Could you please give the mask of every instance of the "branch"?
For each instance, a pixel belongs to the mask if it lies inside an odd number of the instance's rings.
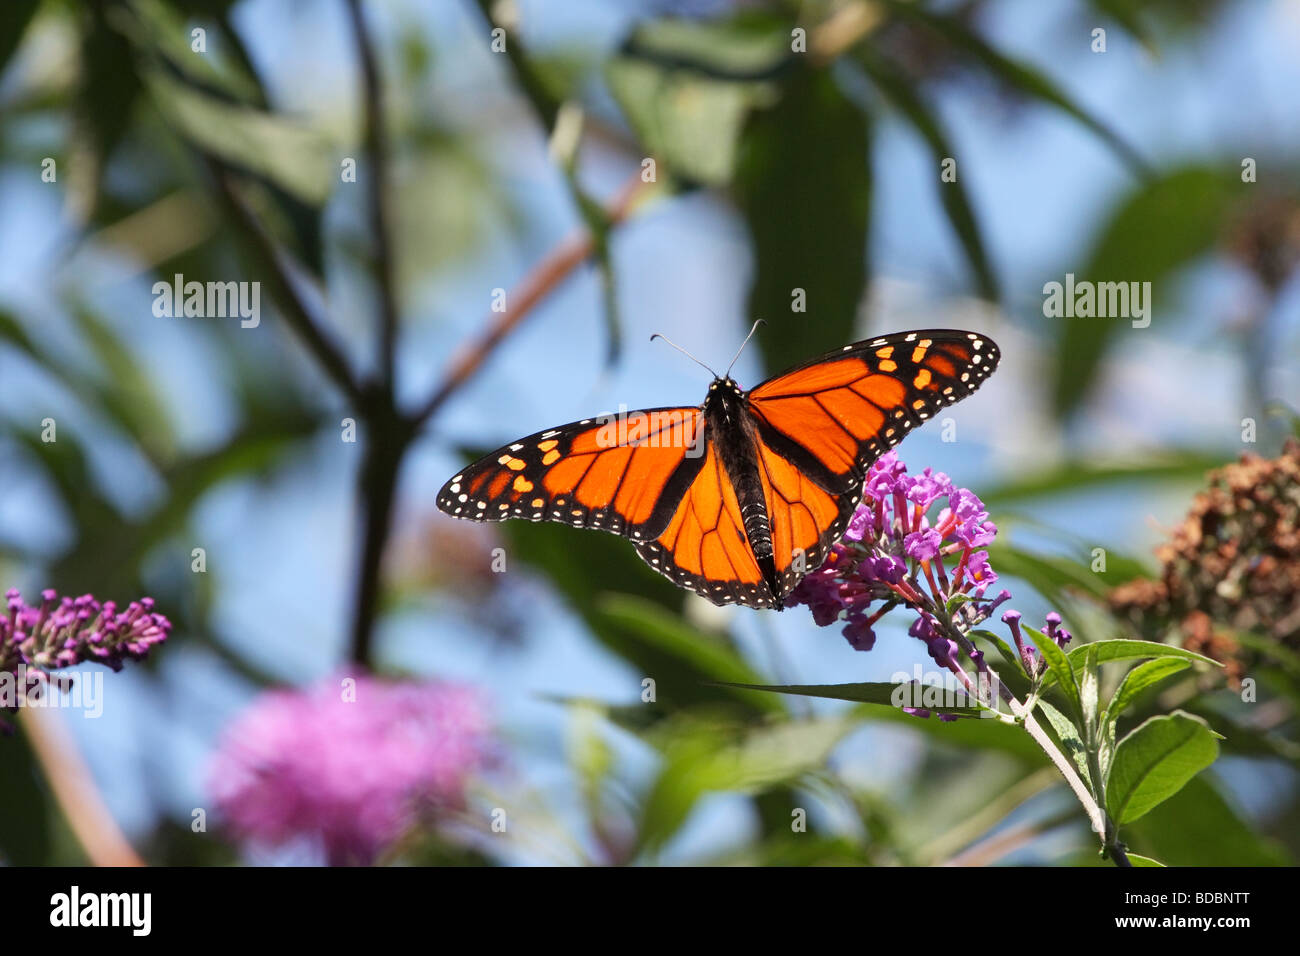
[[[387,151],[380,76],[359,0],[347,0],[361,72],[365,108],[364,145],[368,159],[369,175],[368,179],[371,227],[374,236],[377,278],[380,300],[379,347],[382,380],[391,391],[394,381],[395,348],[398,323],[395,271],[385,200],[388,194]]]
[[[217,191],[228,214],[246,237],[268,279],[270,290],[286,322],[297,335],[322,368],[355,405],[365,405],[365,391],[355,377],[341,350],[315,318],[297,291],[285,260],[272,237],[263,227],[239,192],[230,172],[224,164],[209,154],[201,151],[200,155],[212,175],[217,187]]]
[[[91,864],[97,866],[144,866],[143,862],[128,842],[107,808],[88,768],[78,752],[72,738],[56,712],[21,707],[18,716],[29,743],[64,817]]]
[[[560,244],[530,272],[520,284],[507,295],[507,312],[489,315],[487,331],[449,364],[440,385],[414,416],[414,423],[421,425],[437,412],[452,394],[477,372],[500,342],[522,322],[538,303],[557,287],[591,255],[594,249],[594,238],[586,231]],[[606,210],[612,226],[627,218],[646,186],[639,171],[630,179]]]

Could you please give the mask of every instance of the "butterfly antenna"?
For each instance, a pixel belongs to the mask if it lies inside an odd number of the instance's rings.
[[[651,341],[658,339],[662,339],[669,345],[709,371],[715,378],[718,378],[717,373],[711,368],[696,358],[687,351],[660,333],[655,333],[650,336]]]
[[[740,356],[748,343],[755,333],[758,327],[766,324],[765,320],[760,319],[756,320],[749,333],[733,358],[727,369],[726,377],[730,377],[731,370],[735,362]]]

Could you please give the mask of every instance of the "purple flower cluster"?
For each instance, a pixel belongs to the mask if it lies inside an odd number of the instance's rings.
[[[370,864],[414,824],[464,805],[467,780],[492,760],[494,748],[485,706],[473,689],[440,682],[391,682],[369,677],[344,675],[303,690],[276,690],[265,693],[227,728],[211,767],[210,786],[221,815],[239,840],[254,849],[307,844],[321,851],[331,864]]]
[[[1008,625],[1013,637],[1016,648],[1026,672],[1031,678],[1039,676],[1045,668],[1033,643],[1024,641],[1020,625],[1022,614],[1015,610],[1009,610],[1001,616],[1002,622]],[[1054,612],[1046,614],[1046,623],[1045,634],[1063,650],[1072,638],[1072,634],[1060,626],[1062,622],[1061,614]]]
[[[874,626],[886,613],[902,605],[916,614],[908,633],[925,644],[930,657],[940,666],[955,673],[969,688],[975,687],[962,665],[963,645],[978,674],[989,673],[982,654],[965,636],[1012,596],[1003,588],[991,597],[986,593],[998,579],[985,549],[998,533],[979,497],[968,489],[955,487],[947,475],[927,469],[917,475],[909,475],[905,464],[890,450],[873,464],[866,477],[862,500],[849,521],[842,541],[834,546],[821,568],[807,575],[786,599],[786,606],[807,605],[819,626],[842,622],[844,636],[855,650],[870,650],[876,641]],[[1008,611],[1002,618],[1010,626],[1028,675],[1037,675],[1033,646],[1024,646],[1019,628],[1020,612]],[[1062,647],[1071,635],[1060,628],[1060,615],[1048,614],[1048,632]]]
[[[959,594],[967,601],[960,612],[969,627],[982,621],[1011,596],[1005,589],[989,600],[986,591],[997,579],[984,549],[998,533],[979,497],[967,489],[955,487],[947,475],[926,468],[920,475],[908,475],[906,465],[890,450],[873,464],[865,481],[863,499],[849,521],[842,542],[834,546],[822,568],[807,575],[787,598],[786,605],[806,604],[821,627],[844,619],[843,633],[855,650],[869,650],[875,643],[874,623],[899,604],[913,609],[918,615],[909,632],[924,642],[935,661],[947,667],[957,650],[937,618]],[[942,505],[931,521],[930,513],[941,501]]]
[[[54,590],[44,590],[40,605],[30,606],[24,603],[18,590],[6,591],[7,614],[0,614],[0,673],[13,672],[21,665],[30,670],[46,672],[86,663],[100,663],[118,671],[126,660],[142,660],[153,646],[164,641],[170,632],[171,624],[166,617],[153,611],[154,603],[150,597],[133,602],[120,611],[113,601],[100,603],[91,595],[60,598]]]

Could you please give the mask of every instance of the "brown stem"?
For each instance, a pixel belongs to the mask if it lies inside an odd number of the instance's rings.
[[[364,102],[364,143],[368,161],[368,177],[371,230],[375,247],[376,271],[380,302],[379,353],[382,380],[391,387],[394,377],[398,315],[394,258],[392,252],[386,202],[388,194],[387,143],[384,121],[381,81],[360,0],[347,0],[361,73]]]
[[[60,722],[60,714],[50,711],[21,707],[18,718],[58,805],[76,839],[94,866],[144,866],[143,862],[128,842],[108,810],[89,770],[68,731]]]
[[[478,371],[500,342],[516,328],[534,307],[576,270],[594,251],[594,238],[585,231],[564,242],[543,259],[507,297],[507,312],[489,315],[487,330],[473,344],[452,360],[439,386],[414,416],[416,423],[423,423],[436,413],[453,393]],[[646,186],[639,172],[630,179],[607,209],[611,224],[621,223],[628,216]]]
[[[351,627],[350,658],[358,666],[369,670],[372,666],[373,635],[381,588],[382,563],[391,526],[397,483],[402,462],[414,434],[413,424],[401,416],[390,402],[385,401],[381,407],[364,416],[369,433],[365,436],[366,448],[358,483],[358,494],[361,513],[361,545]]]

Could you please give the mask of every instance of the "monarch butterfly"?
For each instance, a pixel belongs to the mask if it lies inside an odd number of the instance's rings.
[[[842,347],[743,391],[729,374],[714,377],[702,406],[669,406],[585,420],[535,433],[490,453],[451,478],[438,493],[438,508],[455,517],[484,521],[518,518],[605,530],[629,538],[639,555],[655,570],[715,603],[781,609],[785,598],[806,572],[819,568],[861,499],[863,481],[871,463],[941,408],[970,395],[999,364],[999,348],[984,335],[958,330],[921,330],[891,334]]]

